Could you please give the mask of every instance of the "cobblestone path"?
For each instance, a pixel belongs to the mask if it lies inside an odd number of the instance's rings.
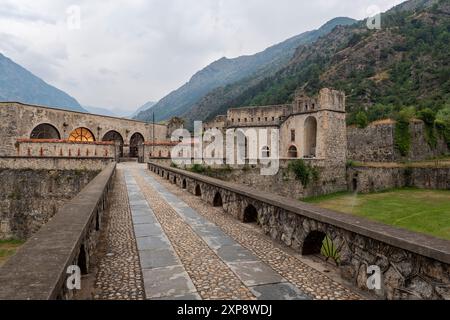
[[[106,239],[104,244],[105,248],[103,255],[100,259],[94,290],[95,294],[93,299],[108,300],[141,300],[145,298],[141,269],[133,228],[133,224],[130,211],[128,204],[127,189],[124,180],[122,168],[118,167],[116,173],[108,210],[107,215]]]
[[[240,299],[244,300],[267,299],[361,299],[359,295],[303,262],[286,250],[282,249],[259,231],[234,219],[219,208],[210,206],[197,197],[145,169],[145,166],[132,163],[118,164],[115,187],[113,191],[111,216],[108,229],[108,252],[113,254],[105,256],[101,261],[96,284],[99,292],[95,297],[99,299],[214,299]]]

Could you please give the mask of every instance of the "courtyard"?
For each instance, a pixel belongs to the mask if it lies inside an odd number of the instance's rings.
[[[303,201],[328,209],[363,217],[383,223],[399,227],[445,239],[450,240],[450,190],[427,190],[412,188],[403,188],[401,189],[395,189],[370,194],[340,193],[306,199]]]

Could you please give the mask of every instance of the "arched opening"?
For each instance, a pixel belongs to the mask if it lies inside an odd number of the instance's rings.
[[[261,151],[262,153],[262,158],[270,158],[270,148],[268,146],[264,146]]]
[[[317,131],[317,120],[313,117],[308,117],[305,122],[305,140],[304,147],[305,145],[304,153],[304,157],[307,158],[314,158],[316,157],[316,153]]]
[[[178,177],[174,176],[173,181],[174,184],[178,183],[177,182],[177,178]]]
[[[169,180],[170,180],[170,174],[171,173],[167,172],[166,179]]]
[[[196,185],[195,192],[195,196],[201,197],[202,193],[200,185]]]
[[[320,254],[323,243],[324,238],[325,239],[326,235],[325,233],[318,231],[311,231],[305,239],[303,244],[302,251],[302,255],[311,255]]]
[[[297,158],[298,156],[298,151],[296,146],[290,146],[288,150],[288,157],[291,158]]]
[[[84,245],[81,245],[79,254],[78,259],[78,267],[80,267],[81,273],[84,275],[88,274],[88,265],[86,252],[85,247]]]
[[[134,134],[133,134],[130,140],[130,156],[131,158],[135,158],[138,157],[139,153],[139,146],[141,146],[144,142],[144,138],[140,133],[136,133]]]
[[[215,195],[213,202],[213,206],[216,207],[221,207],[223,206],[222,197],[220,193],[221,192],[217,192]]]
[[[358,188],[358,181],[357,177],[354,177],[352,181],[352,190],[353,192],[357,192]]]
[[[60,138],[60,134],[58,130],[52,125],[48,124],[40,124],[33,129],[30,136],[31,139],[55,139],[59,140]]]
[[[187,183],[185,178],[182,183],[182,188],[185,189],[187,188]]]
[[[93,134],[89,129],[82,127],[81,127],[72,131],[69,136],[69,141],[80,142],[94,142],[95,140],[95,138]]]
[[[118,145],[119,151],[119,157],[123,157],[123,149],[124,141],[121,135],[117,131],[111,130],[104,135],[102,141],[114,142],[117,147]]]
[[[243,222],[246,223],[256,223],[258,220],[258,214],[257,210],[253,205],[249,204],[244,211]]]

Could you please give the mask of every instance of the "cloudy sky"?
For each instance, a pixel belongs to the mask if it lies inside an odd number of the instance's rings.
[[[81,104],[108,108],[112,110],[132,111],[149,100],[156,101],[188,81],[193,74],[210,63],[225,56],[230,58],[246,54],[253,54],[297,34],[317,28],[330,19],[341,15],[363,20],[367,15],[367,9],[374,5],[385,11],[403,0],[317,0],[313,1],[291,0],[113,0],[109,1],[93,0],[80,1],[72,0],[0,0],[0,52],[50,83],[74,96]]]

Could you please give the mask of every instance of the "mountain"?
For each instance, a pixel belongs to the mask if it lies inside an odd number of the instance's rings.
[[[157,102],[150,101],[145,104],[137,109],[130,117],[130,118],[134,118],[138,116],[140,113],[148,110],[154,106]]]
[[[0,101],[13,101],[46,106],[82,112],[87,112],[75,99],[64,92],[48,84],[22,67],[0,53]]]
[[[337,18],[330,21],[317,30],[306,32],[291,38],[254,55],[244,56],[232,59],[222,58],[214,62],[194,75],[189,82],[162,99],[154,106],[149,110],[141,112],[136,116],[137,119],[149,121],[154,111],[156,121],[166,120],[174,116],[184,116],[189,115],[193,107],[203,98],[213,90],[242,80],[257,74],[270,74],[282,68],[291,58],[298,46],[305,43],[311,43],[323,35],[329,32],[338,25],[349,25],[356,21],[349,18]]]
[[[404,107],[412,106],[417,112],[429,107],[435,115],[443,108],[450,105],[450,4],[449,0],[419,1],[415,0],[403,3],[382,15],[382,30],[368,30],[364,21],[348,26],[339,26],[313,43],[300,45],[290,61],[282,68],[273,74],[250,78],[216,90],[204,98],[191,110],[190,114],[205,114],[208,120],[218,114],[225,114],[228,108],[252,105],[268,105],[285,103],[291,101],[294,91],[300,87],[310,94],[316,94],[321,87],[331,87],[345,91],[347,95],[348,124],[356,123],[357,113],[365,113],[369,121],[397,115]]]
[[[105,108],[96,107],[88,106],[82,106],[90,113],[100,115],[116,117],[119,117],[119,115],[118,115],[112,111],[109,110]]]

